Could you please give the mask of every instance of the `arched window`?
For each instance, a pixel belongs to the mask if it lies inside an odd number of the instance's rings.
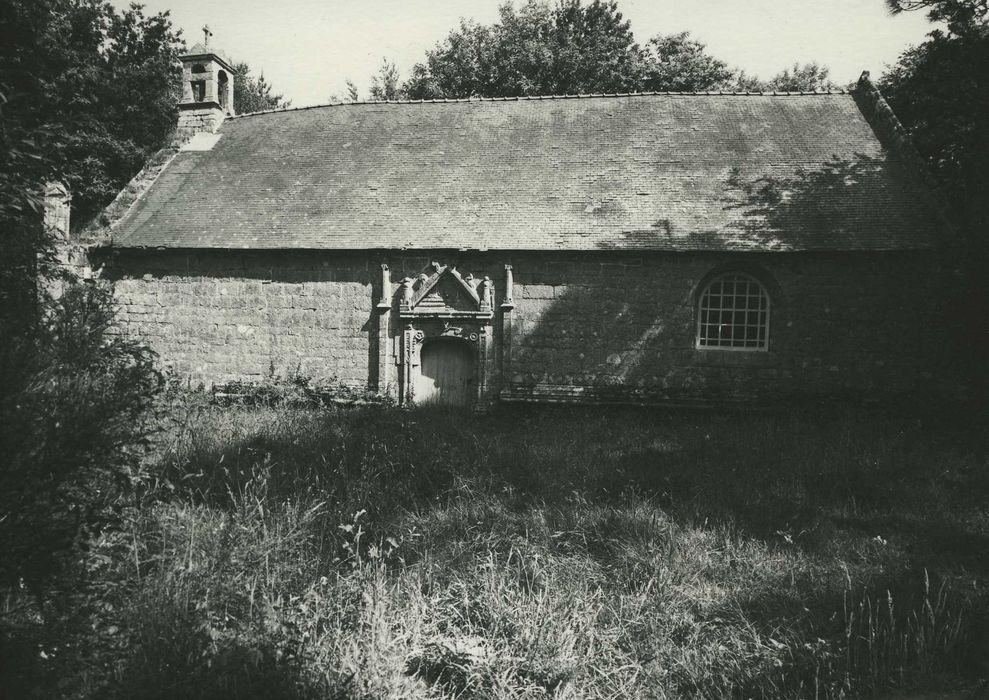
[[[728,272],[713,278],[704,288],[699,298],[697,325],[697,348],[710,349],[752,351],[767,351],[769,346],[770,298],[764,286],[752,276],[739,272]]]

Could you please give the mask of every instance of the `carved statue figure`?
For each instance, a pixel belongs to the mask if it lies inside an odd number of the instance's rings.
[[[400,302],[402,306],[411,307],[413,296],[413,279],[410,277],[406,277],[401,282],[401,295]]]
[[[480,284],[480,300],[481,306],[490,308],[493,303],[493,283],[489,277],[485,276]]]

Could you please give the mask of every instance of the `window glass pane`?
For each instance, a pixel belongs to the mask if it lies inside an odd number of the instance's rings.
[[[731,273],[712,280],[702,294],[698,312],[698,347],[704,347],[752,350],[766,349],[768,345],[768,318],[769,300],[764,288],[754,279],[742,274]]]

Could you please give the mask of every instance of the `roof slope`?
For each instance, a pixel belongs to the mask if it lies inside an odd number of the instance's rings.
[[[928,192],[895,156],[887,153],[850,93],[809,95],[656,95],[340,105],[242,116],[225,122],[211,151],[180,151],[112,231],[112,244],[123,247],[294,249],[444,249],[855,250],[926,248],[937,244],[940,226]]]

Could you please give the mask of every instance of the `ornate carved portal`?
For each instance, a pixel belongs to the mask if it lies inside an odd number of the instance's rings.
[[[434,338],[456,338],[470,346],[475,361],[474,378],[476,386],[472,403],[477,410],[486,408],[488,401],[488,382],[494,371],[494,361],[492,324],[494,316],[494,283],[487,277],[479,279],[469,275],[462,276],[455,267],[433,263],[430,270],[415,278],[407,277],[401,281],[398,296],[398,317],[402,326],[399,365],[399,398],[404,405],[416,402],[415,387],[422,371],[421,352],[423,344]]]

